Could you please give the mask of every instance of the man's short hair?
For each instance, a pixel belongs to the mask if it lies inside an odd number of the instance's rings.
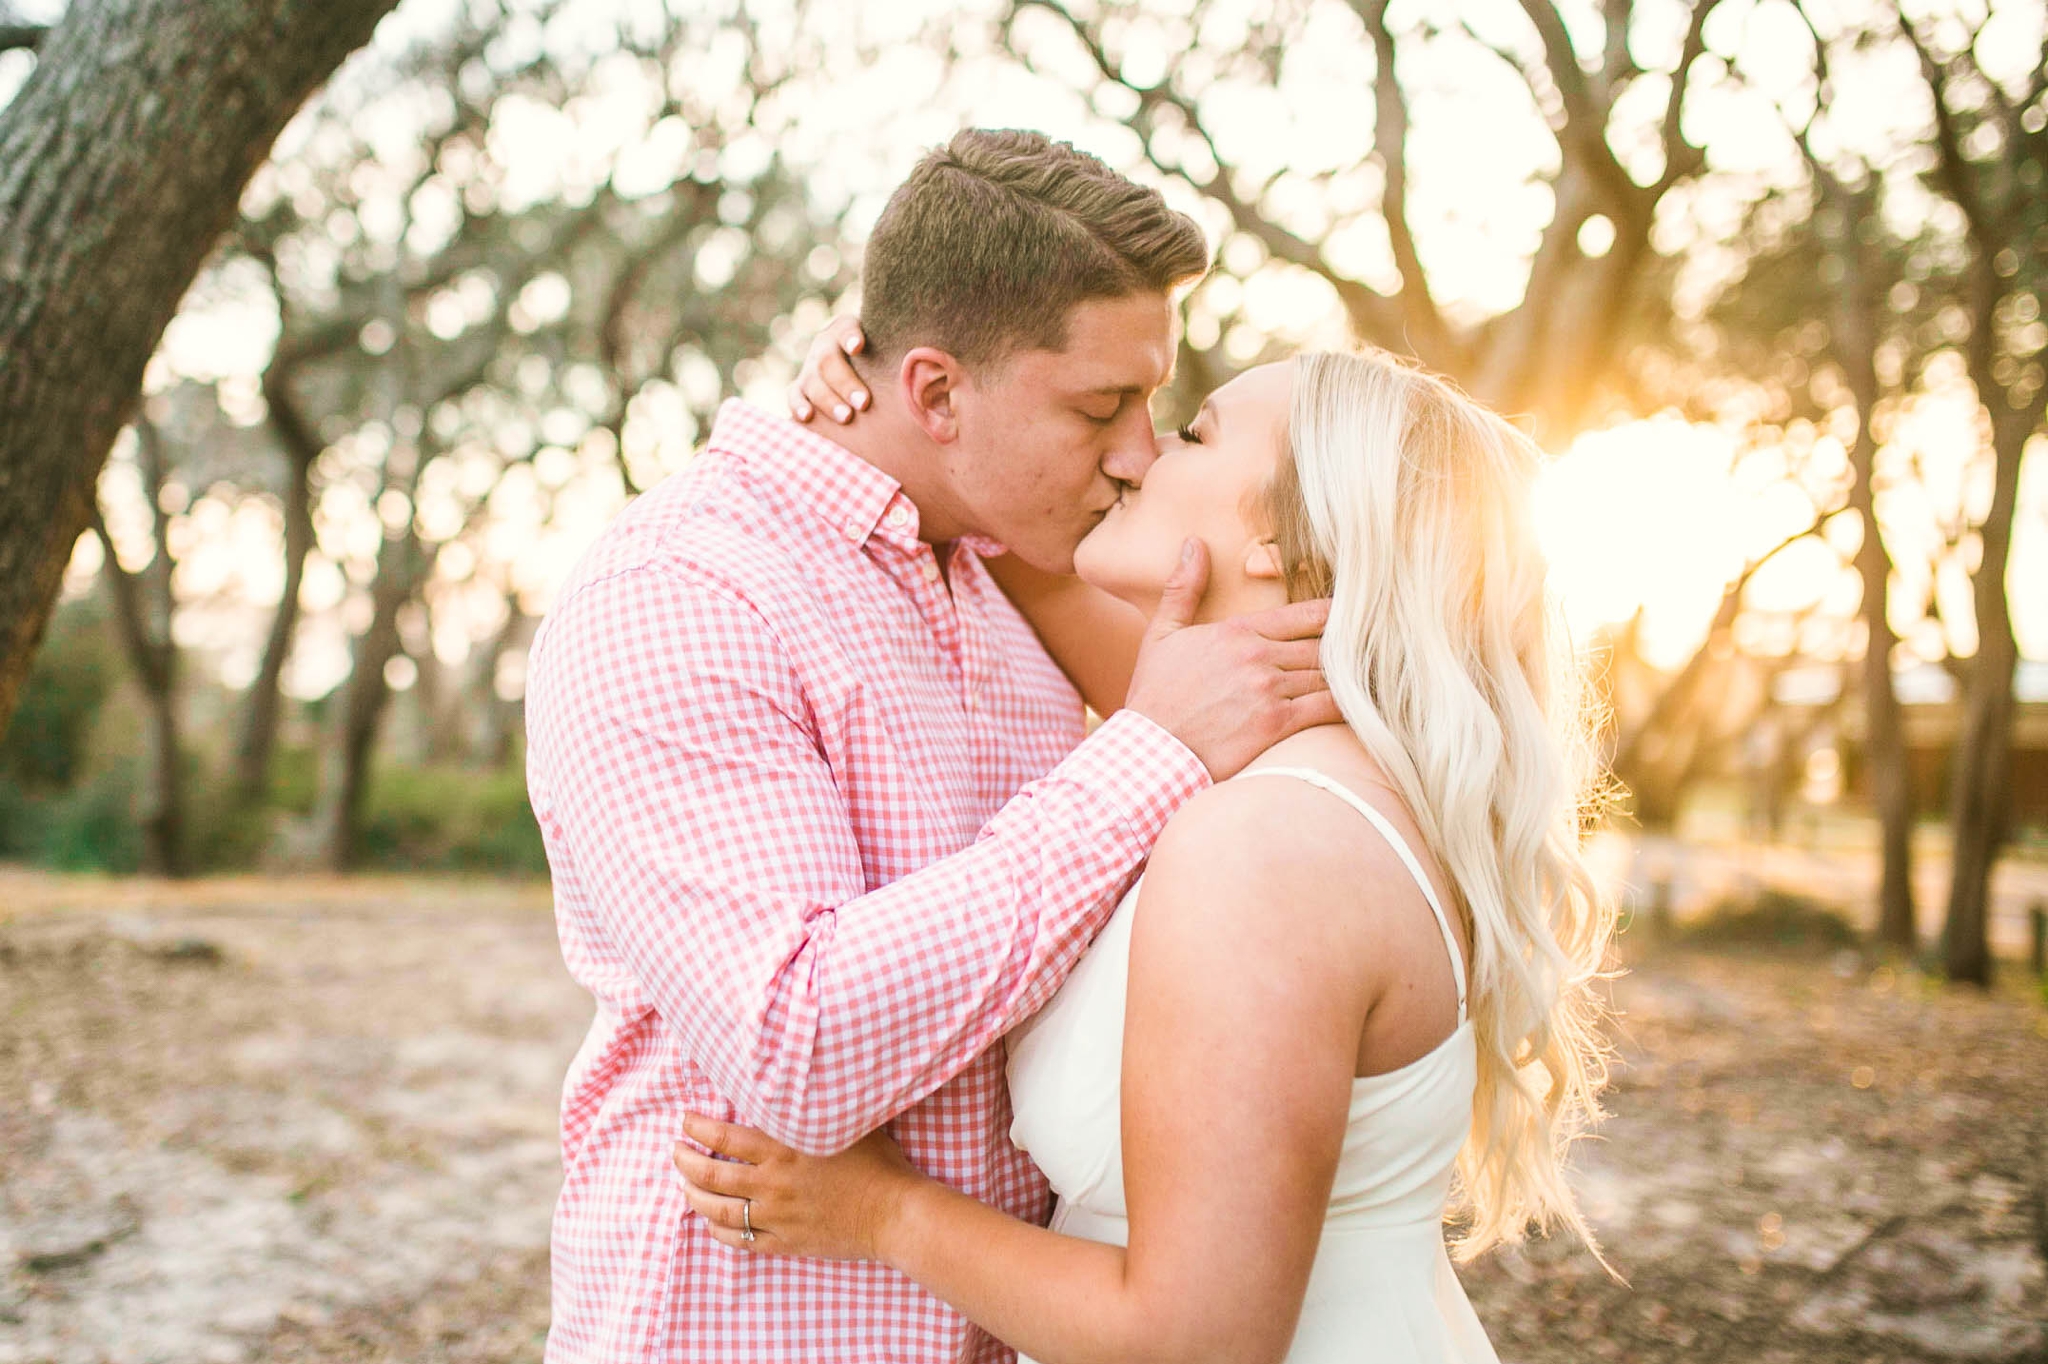
[[[1083,302],[1154,292],[1162,294],[1208,270],[1209,252],[1201,229],[1191,218],[1168,207],[1159,192],[1133,183],[1090,155],[1030,131],[967,129],[925,156],[890,198],[865,249],[861,322],[871,356],[889,360],[916,346],[933,346],[974,367],[1025,349],[1063,349],[1072,310]]]

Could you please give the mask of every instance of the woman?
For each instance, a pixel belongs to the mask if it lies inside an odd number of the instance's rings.
[[[1322,664],[1347,723],[1299,733],[1183,808],[1165,829],[1145,872],[1053,1002],[1009,1039],[1015,1139],[1046,1172],[1061,1200],[1050,1230],[1023,1224],[917,1174],[879,1132],[835,1158],[803,1158],[748,1130],[692,1118],[685,1130],[722,1160],[677,1147],[691,1202],[726,1244],[755,1252],[883,1259],[1036,1360],[1490,1361],[1495,1358],[1447,1260],[1441,1224],[1453,1198],[1465,1257],[1519,1236],[1531,1220],[1587,1233],[1560,1171],[1564,1144],[1594,1110],[1605,1075],[1594,990],[1613,927],[1579,856],[1579,821],[1588,773],[1574,669],[1549,604],[1527,503],[1538,452],[1510,426],[1440,381],[1382,355],[1309,355],[1252,370],[1218,390],[1076,552],[1081,580],[1149,613],[1187,535],[1207,541],[1213,570],[1203,611],[1213,618],[1305,597],[1332,596]]]

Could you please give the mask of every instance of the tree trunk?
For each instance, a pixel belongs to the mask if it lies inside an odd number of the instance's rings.
[[[2012,671],[2009,661],[2000,680],[1993,660],[1980,650],[1966,695],[1962,732],[1955,752],[1951,802],[1953,841],[1951,885],[1942,943],[1944,973],[1953,981],[1989,986],[1993,972],[1988,939],[1990,878],[2003,842],[2012,749]]]
[[[311,479],[313,465],[320,452],[319,442],[292,405],[284,376],[266,377],[264,386],[273,424],[284,446],[288,466],[284,502],[284,545],[285,581],[267,637],[257,678],[251,683],[237,740],[235,784],[239,798],[248,805],[260,802],[268,788],[269,771],[282,709],[281,680],[294,640],[306,559],[315,544]]]
[[[1883,945],[1911,954],[1918,946],[1911,877],[1912,791],[1902,712],[1893,683],[1890,660],[1897,639],[1887,617],[1892,560],[1881,534],[1874,507],[1874,466],[1877,444],[1871,425],[1881,391],[1875,363],[1877,306],[1872,278],[1854,227],[1865,215],[1854,211],[1844,214],[1845,230],[1835,254],[1846,269],[1833,311],[1838,354],[1858,410],[1859,430],[1850,453],[1853,473],[1848,503],[1862,521],[1862,539],[1854,561],[1862,586],[1860,610],[1867,640],[1859,679],[1864,722],[1864,763],[1882,835],[1878,938]]]
[[[5,726],[48,618],[75,541],[91,522],[96,477],[137,396],[143,369],[187,287],[235,212],[244,185],[292,113],[348,52],[362,44],[395,0],[74,0],[40,45],[37,67],[0,118],[0,726]]]
[[[358,641],[335,721],[335,731],[322,776],[322,792],[316,817],[323,863],[336,872],[348,871],[357,861],[368,768],[391,692],[385,677],[386,665],[402,650],[397,616],[414,591],[421,549],[411,528],[385,541],[372,591],[373,620]]]
[[[434,652],[429,638],[425,647],[411,654],[418,669],[418,678],[414,688],[416,711],[422,730],[419,745],[420,759],[429,766],[457,765],[469,758],[471,747],[463,710],[464,690],[459,672],[443,663]]]
[[[1993,971],[1988,939],[1990,876],[2007,834],[2015,709],[2013,687],[2018,648],[2011,621],[2006,580],[2023,448],[2040,421],[2040,406],[2027,413],[2012,412],[2000,390],[1980,379],[1980,395],[1991,414],[1995,465],[1993,500],[1981,529],[1982,559],[1973,577],[1973,598],[1979,641],[1964,690],[1962,727],[1953,756],[1950,816],[1953,843],[1951,885],[1942,942],[1944,971],[1951,980],[1988,986]]]
[[[142,871],[158,876],[181,876],[187,870],[183,853],[185,786],[177,704],[178,654],[173,632],[175,603],[168,517],[161,506],[166,470],[161,436],[148,421],[136,422],[142,491],[151,504],[154,556],[142,573],[131,573],[122,566],[95,504],[91,523],[103,549],[105,578],[115,603],[115,618],[122,644],[147,705],[144,724],[149,766],[139,823],[142,836]]]
[[[523,715],[523,701],[507,701],[496,692],[496,679],[501,661],[513,647],[525,647],[530,644],[530,620],[521,608],[516,590],[508,590],[508,614],[505,623],[494,636],[479,662],[477,672],[472,681],[476,708],[483,718],[474,755],[477,761],[490,770],[501,770],[511,758],[514,733]]]
[[[183,751],[178,721],[174,662],[167,658],[164,689],[150,692],[147,725],[151,750],[151,774],[141,826],[143,835],[143,871],[152,874],[171,877],[184,876],[188,869],[183,849],[185,798]]]

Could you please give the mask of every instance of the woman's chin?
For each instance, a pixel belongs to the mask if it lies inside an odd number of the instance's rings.
[[[1162,585],[1154,583],[1133,583],[1128,576],[1110,571],[1110,564],[1092,563],[1084,552],[1078,550],[1075,557],[1075,576],[1088,585],[1131,606],[1149,616],[1159,600]]]
[[[1131,562],[1132,555],[1119,552],[1115,528],[1106,521],[1081,539],[1074,553],[1073,572],[1081,581],[1149,615],[1158,602],[1164,583],[1156,574],[1145,572],[1146,565]]]

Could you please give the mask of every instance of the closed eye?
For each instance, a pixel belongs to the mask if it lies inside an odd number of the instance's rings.
[[[1179,439],[1188,444],[1201,444],[1201,438],[1195,431],[1192,423],[1184,423],[1178,428],[1177,433]]]

